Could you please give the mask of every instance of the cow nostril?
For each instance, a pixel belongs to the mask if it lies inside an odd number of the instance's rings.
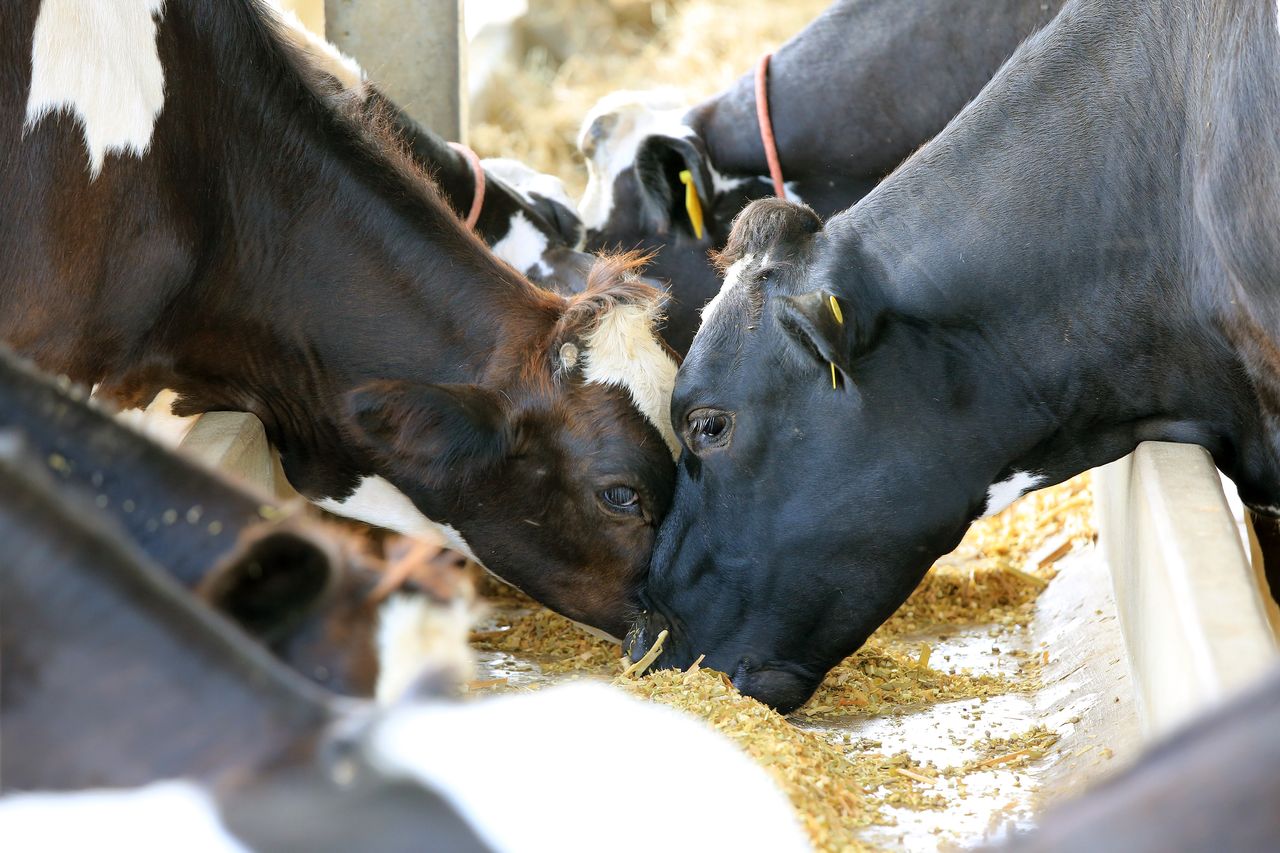
[[[624,653],[626,657],[634,662],[644,653],[645,624],[648,614],[642,613],[627,633],[624,639]]]

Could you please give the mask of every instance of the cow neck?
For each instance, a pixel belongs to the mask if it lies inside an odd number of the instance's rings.
[[[858,2],[836,2],[774,53],[769,65],[768,90],[771,118],[785,178],[806,202],[825,216],[847,208],[893,169],[922,141],[942,130],[943,118],[953,116],[983,86],[1021,39],[1051,19],[1062,0],[1037,5],[1021,0],[1000,0],[977,6],[965,0],[926,0],[902,10]],[[706,145],[712,163],[722,174],[770,176],[765,150],[757,130],[755,73],[746,73],[722,93],[695,107],[686,119]],[[966,46],[958,57],[955,44]]]
[[[143,402],[160,387],[171,387],[183,396],[179,414],[226,408],[258,414],[282,453],[291,481],[309,496],[342,493],[354,484],[352,470],[369,467],[346,448],[338,421],[342,394],[370,381],[386,378],[441,383],[511,380],[490,373],[512,351],[530,352],[557,318],[563,299],[540,290],[495,258],[455,215],[414,166],[335,111],[299,74],[296,64],[278,43],[263,43],[260,23],[248,34],[237,30],[253,23],[205,9],[201,38],[222,39],[214,51],[226,67],[213,77],[225,83],[210,91],[194,74],[171,80],[166,98],[173,111],[156,133],[198,122],[219,128],[216,142],[195,146],[192,167],[214,199],[192,212],[207,238],[197,247],[203,261],[190,282],[174,291],[133,363],[107,390],[127,403]]]
[[[1113,13],[1089,17],[1070,6],[1051,33],[1034,36],[979,100],[856,207],[828,223],[827,235],[837,249],[828,279],[854,304],[864,283],[839,270],[874,269],[894,314],[925,320],[940,346],[954,347],[959,337],[966,357],[981,360],[975,384],[1002,408],[984,413],[994,479],[1032,471],[1047,485],[1130,452],[1143,439],[1204,444],[1246,494],[1249,471],[1275,482],[1278,472],[1254,391],[1238,377],[1242,366],[1222,333],[1219,302],[1194,283],[1187,191],[1193,163],[1184,164],[1180,128],[1187,123],[1181,68],[1195,68],[1177,35],[1187,24],[1117,3],[1104,3]],[[1095,63],[1070,62],[1084,45],[1104,45]],[[1131,51],[1165,60],[1170,67],[1151,69],[1135,62]],[[1163,90],[1149,85],[1154,78],[1170,81]],[[941,374],[930,380],[942,386],[953,380]]]

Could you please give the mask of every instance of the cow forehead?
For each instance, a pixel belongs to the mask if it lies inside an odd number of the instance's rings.
[[[613,208],[613,187],[618,175],[633,165],[640,143],[649,136],[662,135],[683,138],[696,136],[695,131],[684,122],[689,107],[673,89],[649,91],[623,91],[610,94],[601,99],[585,117],[578,139],[578,147],[587,159],[588,181],[579,210],[584,226],[598,231],[608,220]]]
[[[622,388],[628,393],[634,406],[657,430],[675,457],[679,452],[679,443],[671,426],[670,400],[678,367],[673,357],[659,339],[655,331],[658,310],[655,304],[619,304],[606,311],[592,330],[584,337],[585,353],[584,380],[588,383]]]
[[[155,123],[164,105],[164,77],[157,46],[157,17],[162,13],[164,0],[43,0],[33,33],[31,86],[26,106],[24,130],[34,126],[47,116],[65,110],[77,118],[82,126],[91,177],[98,176],[108,153],[131,153],[141,158],[149,148]]]

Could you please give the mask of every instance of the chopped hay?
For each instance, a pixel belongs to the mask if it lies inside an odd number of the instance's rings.
[[[543,673],[609,677],[631,693],[691,713],[737,743],[762,765],[791,799],[818,851],[866,850],[857,833],[866,826],[891,824],[883,808],[943,809],[949,802],[936,785],[993,770],[1023,770],[1051,753],[1059,735],[1038,725],[1012,737],[976,739],[969,745],[978,756],[956,767],[918,766],[906,751],[886,755],[878,742],[859,739],[848,744],[832,743],[831,733],[806,727],[811,722],[872,717],[954,700],[977,700],[1038,689],[1042,655],[1013,650],[1004,653],[1018,665],[998,674],[942,671],[921,634],[953,631],[964,626],[992,626],[992,631],[1017,631],[1029,624],[1038,595],[1056,574],[1056,564],[1065,554],[1094,540],[1090,474],[1085,475],[1025,497],[999,515],[975,523],[956,550],[938,561],[906,604],[874,634],[865,646],[830,672],[812,699],[789,720],[737,691],[723,674],[694,666],[690,672],[663,670],[638,679],[622,679],[618,646],[588,636],[571,623],[505,587],[489,587],[513,616],[508,628],[474,634],[477,648],[524,655],[538,661]]]

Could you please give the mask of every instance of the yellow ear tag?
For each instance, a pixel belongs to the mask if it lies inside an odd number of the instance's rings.
[[[679,172],[679,178],[686,188],[685,199],[685,206],[692,226],[697,239],[701,240],[703,236],[703,214],[700,202],[691,171],[687,169]]]
[[[834,295],[829,295],[829,303],[833,314],[838,324],[843,325],[844,322],[840,306]],[[838,390],[836,367],[834,362],[830,362],[832,384],[833,390]]]

